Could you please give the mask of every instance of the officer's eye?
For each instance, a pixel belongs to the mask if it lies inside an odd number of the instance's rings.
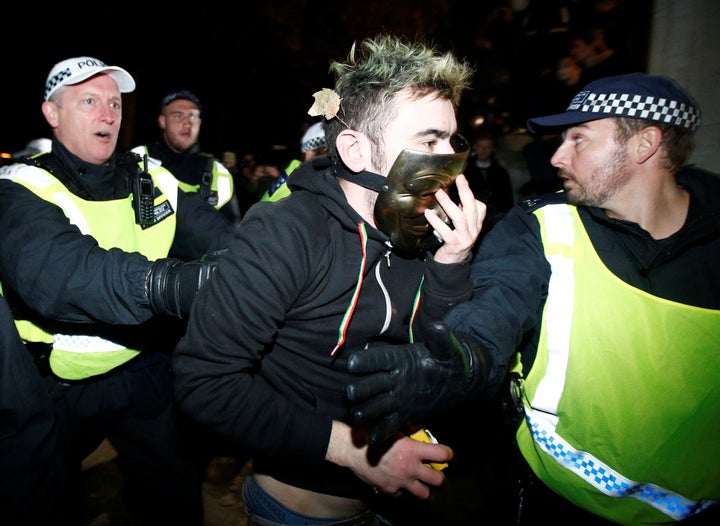
[[[192,122],[197,121],[200,117],[199,113],[194,112],[188,113],[177,112],[173,112],[168,116],[175,121],[182,121],[186,119]]]

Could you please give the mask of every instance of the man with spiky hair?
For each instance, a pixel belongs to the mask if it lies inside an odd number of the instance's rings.
[[[445,463],[453,456],[450,447],[411,439],[412,430],[388,433],[381,429],[370,432],[353,424],[344,387],[353,377],[347,370],[347,357],[366,347],[403,353],[428,338],[441,347],[448,345],[444,334],[425,333],[426,323],[438,319],[450,307],[470,297],[469,268],[472,249],[481,229],[485,208],[473,195],[462,173],[468,154],[467,144],[457,135],[456,109],[473,72],[467,64],[422,43],[409,43],[394,37],[382,36],[354,45],[346,61],[330,65],[338,81],[318,111],[323,117],[330,155],[302,164],[287,181],[292,193],[278,202],[260,202],[250,209],[213,276],[196,299],[186,335],[173,353],[177,400],[187,414],[240,449],[253,451],[253,472],[245,481],[242,494],[253,524],[380,524],[371,504],[379,492],[395,495],[405,491],[426,500],[432,487],[443,483],[444,474],[425,463]],[[461,204],[455,204],[445,191],[456,178]]]

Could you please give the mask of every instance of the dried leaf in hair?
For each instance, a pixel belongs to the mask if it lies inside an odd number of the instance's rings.
[[[322,116],[326,119],[329,120],[336,117],[340,107],[341,97],[332,89],[325,88],[313,94],[315,101],[314,103],[308,111],[309,116]]]

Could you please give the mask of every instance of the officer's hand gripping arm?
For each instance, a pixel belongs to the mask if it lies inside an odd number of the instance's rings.
[[[217,260],[224,250],[208,254],[199,261],[186,262],[173,258],[167,258],[156,260],[147,274],[145,286],[151,309],[154,314],[171,316],[186,319],[189,314],[193,299],[200,288],[213,274],[217,266]]]
[[[348,368],[350,372],[363,375],[346,388],[348,397],[354,404],[351,411],[351,418],[355,424],[370,427],[369,440],[371,445],[377,445],[389,438],[403,426],[422,418],[430,411],[448,407],[466,398],[479,395],[485,386],[488,374],[487,359],[485,352],[477,343],[459,341],[444,323],[435,323],[427,330],[427,342],[402,345],[383,345],[362,350],[349,357]]]

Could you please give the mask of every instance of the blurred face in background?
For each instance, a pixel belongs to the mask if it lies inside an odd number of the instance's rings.
[[[570,45],[569,52],[570,57],[578,64],[582,66],[587,65],[596,54],[596,50],[593,42],[587,42],[582,39],[578,38],[572,40]]]
[[[579,82],[582,71],[582,69],[572,57],[568,56],[560,59],[558,63],[557,74],[557,79],[568,85],[573,85]]]
[[[488,138],[479,138],[473,143],[472,148],[476,155],[478,160],[484,162],[488,162],[496,150],[495,145],[493,140]]]
[[[229,151],[224,151],[222,155],[221,161],[224,166],[229,169],[233,169],[237,167],[237,156],[235,152]]]

